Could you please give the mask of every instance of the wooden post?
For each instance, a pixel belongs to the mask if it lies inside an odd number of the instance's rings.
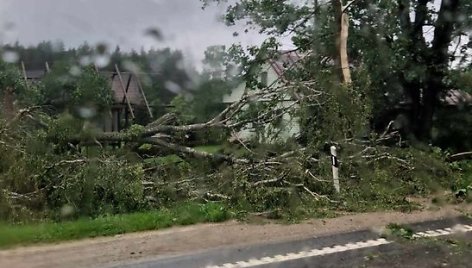
[[[121,109],[117,109],[116,112],[116,132],[120,132],[121,130]]]
[[[125,106],[124,110],[125,114],[125,128],[128,128],[129,124],[129,113],[127,108]]]
[[[139,77],[135,74],[136,79],[138,86],[139,89],[141,94],[142,94],[145,104],[151,119],[153,118],[153,115],[149,105],[146,97],[141,83]]]
[[[333,178],[334,187],[337,193],[341,192],[340,191],[339,176],[339,163],[337,157],[337,149],[335,146],[331,146],[330,151],[331,149],[331,154]]]
[[[25,85],[27,90],[29,89],[28,86],[28,80],[26,70],[25,65],[23,61],[21,61],[21,66],[25,82]]]
[[[135,117],[135,116],[130,102],[127,96],[126,88],[125,87],[122,76],[121,75],[120,71],[117,64],[115,64],[115,69],[118,75],[121,86],[124,96],[126,100],[127,105],[132,118],[133,120]],[[126,120],[128,119],[127,117]]]
[[[127,81],[125,90],[126,94],[129,92],[129,85],[130,87],[132,77],[131,74],[130,74],[128,78],[128,81]],[[123,96],[123,98],[121,102],[124,103],[125,101],[125,96]]]

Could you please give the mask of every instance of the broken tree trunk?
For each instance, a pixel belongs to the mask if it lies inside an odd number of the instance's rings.
[[[339,72],[342,85],[348,85],[352,83],[351,74],[349,64],[349,60],[347,50],[347,45],[349,29],[349,17],[346,12],[348,7],[354,2],[352,1],[343,7],[342,0],[332,0],[332,4],[334,8],[335,13],[336,27],[336,52],[335,59],[336,67],[340,70]]]
[[[349,24],[349,20],[348,15],[344,12],[342,12],[341,19],[341,30],[339,36],[339,50],[341,67],[343,80],[341,81],[345,84],[351,84],[352,82],[348,56],[347,49],[348,32]]]

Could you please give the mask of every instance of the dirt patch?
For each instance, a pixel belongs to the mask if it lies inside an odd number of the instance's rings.
[[[121,235],[113,237],[99,238],[49,245],[16,248],[8,250],[0,251],[0,267],[98,267],[131,261],[138,259],[155,258],[161,256],[177,255],[219,247],[292,240],[310,237],[315,237],[370,228],[380,232],[384,226],[390,223],[408,223],[453,217],[472,212],[472,206],[468,205],[450,206],[409,213],[391,212],[383,212],[348,215],[330,219],[315,219],[298,224],[286,225],[271,223],[261,225],[240,223],[233,221],[220,224],[202,224],[193,226],[172,228],[165,230]]]

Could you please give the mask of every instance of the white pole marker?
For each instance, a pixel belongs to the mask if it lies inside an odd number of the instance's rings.
[[[331,154],[332,170],[333,174],[333,179],[334,187],[337,193],[341,192],[340,191],[339,176],[339,163],[337,157],[337,149],[335,146],[331,146],[330,148]]]

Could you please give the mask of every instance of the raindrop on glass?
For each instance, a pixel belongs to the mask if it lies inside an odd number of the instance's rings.
[[[85,56],[81,57],[79,61],[80,65],[84,66],[88,66],[89,65],[93,62],[91,57],[89,56]]]
[[[181,86],[174,82],[170,81],[166,81],[165,84],[165,88],[170,91],[177,94],[181,92],[182,89]]]
[[[131,61],[128,60],[123,63],[123,67],[125,70],[135,74],[139,74],[141,71],[140,67],[138,65]]]
[[[84,106],[78,108],[78,112],[80,117],[86,119],[93,118],[97,113],[96,109],[94,107],[90,107]]]
[[[62,207],[60,211],[61,216],[63,217],[67,217],[73,214],[74,213],[74,209],[73,206],[69,205],[66,205],[62,206]]]
[[[177,68],[180,70],[185,70],[185,65],[183,61],[182,60],[179,60],[178,62],[177,60],[176,67]]]
[[[158,41],[163,41],[164,39],[161,30],[157,28],[150,28],[145,31],[145,33],[148,37],[149,36]]]
[[[12,51],[5,51],[4,53],[3,51],[2,57],[3,61],[7,62],[8,63],[14,63],[18,62],[19,58],[19,56],[16,52]]]
[[[97,55],[96,57],[95,55],[94,61],[95,65],[100,68],[106,67],[109,63],[110,62],[110,58],[109,55]]]
[[[80,75],[82,71],[81,70],[78,66],[72,66],[69,71],[69,73],[73,76],[78,76]]]

